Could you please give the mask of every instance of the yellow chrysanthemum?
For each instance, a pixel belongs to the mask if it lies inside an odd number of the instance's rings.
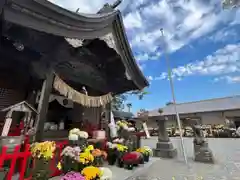
[[[85,164],[90,163],[94,161],[94,157],[89,151],[85,151],[87,152],[80,153],[79,160],[80,163]]]
[[[87,152],[94,150],[94,146],[92,145],[88,145],[88,146],[85,150],[85,152],[89,151]]]
[[[128,149],[128,147],[120,144],[116,144],[117,150],[121,152],[127,151]]]
[[[53,159],[54,152],[56,148],[56,146],[55,142],[47,141],[39,143],[34,143],[31,147],[31,152],[33,157],[38,158],[43,158],[47,160],[51,159],[52,157]]]
[[[137,152],[144,153],[146,153],[145,149],[141,148],[139,148],[135,151]]]
[[[81,173],[85,178],[85,180],[91,180],[97,177],[101,177],[102,175],[102,171],[98,168],[93,166],[89,166],[85,168],[81,171]]]
[[[57,167],[60,171],[62,168],[62,166],[60,162],[57,164]]]

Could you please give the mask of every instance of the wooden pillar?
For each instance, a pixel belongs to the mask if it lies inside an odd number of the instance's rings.
[[[46,78],[43,83],[41,93],[39,102],[38,107],[38,113],[36,120],[36,130],[35,141],[40,141],[44,138],[43,137],[44,124],[47,119],[47,115],[49,104],[49,100],[52,89],[54,79],[54,75],[53,71],[50,71],[46,76]]]
[[[0,50],[2,48],[1,45],[1,40],[3,32],[3,31],[4,21],[3,23],[4,19],[4,7],[6,3],[6,0],[1,0],[0,3]]]

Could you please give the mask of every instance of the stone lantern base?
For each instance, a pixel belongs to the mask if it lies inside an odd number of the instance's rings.
[[[175,147],[174,149],[172,142],[168,141],[166,142],[157,142],[156,147],[157,148],[153,150],[154,156],[157,157],[168,158],[172,158],[176,157],[177,153],[177,151]]]

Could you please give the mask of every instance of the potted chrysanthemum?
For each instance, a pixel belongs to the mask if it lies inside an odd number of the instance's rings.
[[[78,146],[82,149],[86,148],[87,147],[87,143],[88,133],[84,131],[80,131],[80,129],[76,128],[73,129],[69,131],[69,135],[68,137],[69,141],[72,146]]]
[[[123,165],[122,156],[127,152],[128,148],[129,147],[120,144],[116,144],[117,154],[117,164],[119,167],[123,167],[124,163]]]
[[[61,163],[62,161],[62,170],[64,173],[68,173],[67,172],[75,170],[76,172],[78,169],[78,163],[79,157],[81,150],[78,146],[74,147],[66,146],[68,147],[65,147],[61,154],[62,159]]]
[[[100,168],[92,166],[89,166],[85,168],[81,171],[81,173],[85,178],[85,180],[99,180],[101,178],[102,174],[102,172]]]
[[[79,172],[85,168],[85,167],[93,165],[94,160],[94,156],[90,153],[92,152],[86,151],[81,153],[80,152],[79,161],[78,172]]]
[[[117,149],[116,144],[114,144],[110,142],[108,142],[107,145],[107,160],[109,165],[114,165],[117,159]]]
[[[53,158],[55,149],[56,149],[56,145],[55,142],[51,141],[46,141],[44,142],[31,144],[31,150],[32,156],[34,159],[34,166],[32,175],[32,179],[35,180],[47,180],[50,176],[49,161]]]
[[[123,163],[126,168],[130,170],[133,169],[134,166],[138,166],[138,165],[143,163],[144,159],[143,161],[143,155],[141,153],[134,151],[136,152],[133,152],[125,153],[122,158]]]
[[[104,151],[99,150],[101,149],[95,149],[91,152],[94,157],[94,164],[97,168],[98,167],[102,166],[104,161],[107,157],[107,153]]]
[[[152,156],[152,152],[153,153],[151,148],[147,146],[145,146],[143,147],[138,149],[135,151],[142,153],[143,157],[144,157],[144,161],[147,162],[149,161],[149,157]]]

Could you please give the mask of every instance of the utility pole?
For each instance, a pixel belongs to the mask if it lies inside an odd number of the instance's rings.
[[[177,110],[176,100],[175,96],[174,87],[172,76],[172,72],[170,64],[170,60],[167,54],[167,51],[164,45],[164,53],[167,65],[168,71],[168,76],[170,84],[170,85],[172,96],[173,104],[171,105],[175,107],[174,108],[176,116],[178,126],[180,133],[181,145],[183,153],[184,160],[186,164],[187,165],[188,165],[187,156],[186,158],[186,153],[183,140],[182,134],[182,130],[181,123],[178,111]],[[163,40],[164,40],[164,35],[162,27],[161,29],[160,29]]]

